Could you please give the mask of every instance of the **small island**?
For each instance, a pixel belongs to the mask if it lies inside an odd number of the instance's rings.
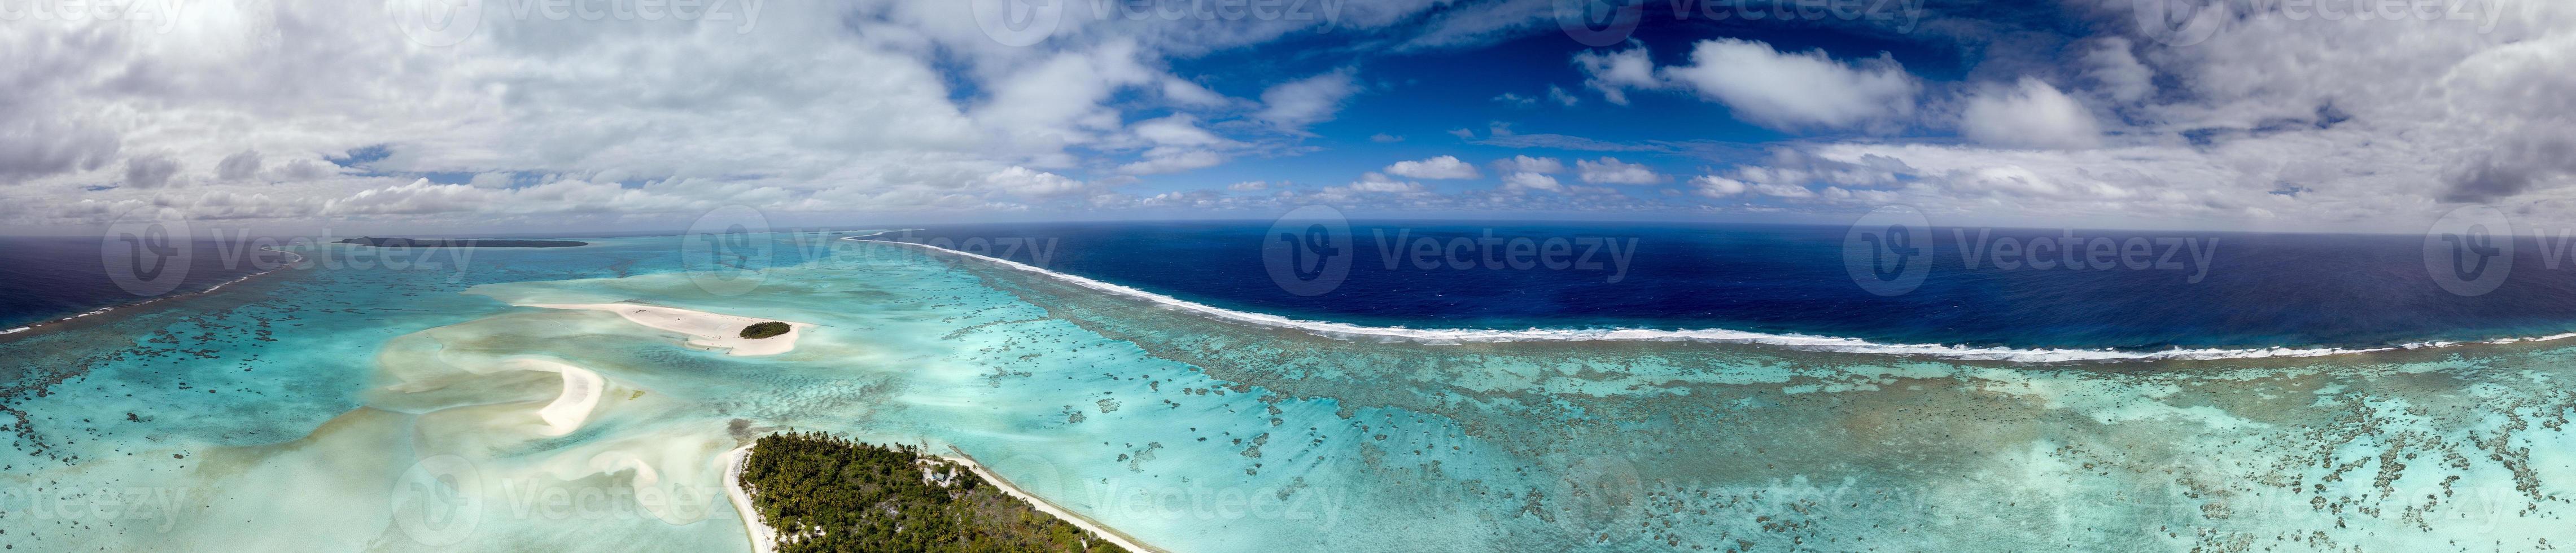
[[[377,237],[361,237],[341,240],[335,243],[362,245],[377,247],[409,247],[430,248],[453,247],[521,248],[545,248],[587,246],[587,242],[559,240],[460,239],[381,238]]]
[[[773,532],[777,552],[882,551],[961,552],[1041,552],[1122,553],[1129,550],[1042,511],[976,474],[970,462],[925,455],[910,446],[887,447],[851,441],[817,432],[774,434],[758,439],[740,465],[739,482],[764,526]]]
[[[765,339],[785,334],[792,330],[791,326],[782,322],[771,321],[752,324],[740,331],[739,337],[747,339]]]

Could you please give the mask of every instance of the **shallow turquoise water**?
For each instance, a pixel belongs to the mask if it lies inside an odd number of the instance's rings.
[[[1372,550],[2254,550],[2524,550],[2576,537],[2564,520],[2576,459],[2565,432],[2572,350],[2537,343],[2306,359],[2043,367],[1950,363],[1701,343],[1545,343],[1442,345],[1360,342],[1226,323],[917,250],[778,234],[767,271],[682,271],[678,238],[609,239],[581,249],[479,250],[467,269],[292,269],[229,289],[1,343],[15,433],[0,481],[0,545],[26,550],[747,551],[741,524],[719,493],[720,454],[769,429],[816,429],[967,452],[1028,489],[1158,547],[1179,551]],[[816,324],[789,354],[730,357],[603,312],[510,306],[625,301]],[[537,413],[562,392],[564,377],[528,368],[530,359],[584,368],[606,379],[599,403],[574,431],[555,436]]]

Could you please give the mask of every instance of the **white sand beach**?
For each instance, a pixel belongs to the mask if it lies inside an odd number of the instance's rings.
[[[740,338],[739,333],[746,326],[772,320],[711,313],[675,308],[625,303],[603,303],[599,304],[526,304],[522,306],[556,309],[609,311],[620,315],[629,321],[649,327],[690,336],[688,345],[711,349],[725,349],[730,356],[758,356],[782,354],[793,350],[803,330],[814,325],[799,322],[781,321],[790,325],[791,330],[782,335],[761,339]]]
[[[1149,547],[1128,536],[1031,494],[993,473],[961,451],[957,451],[952,447],[956,454],[936,456],[942,460],[964,466],[983,479],[1008,495],[1030,504],[1034,509],[1048,514],[1084,530],[1103,540],[1133,552],[1162,552],[1166,550]]]
[[[743,522],[754,553],[774,553],[776,532],[762,521],[740,481],[745,461],[756,443],[742,445],[723,454],[726,464],[723,482],[727,496]]]

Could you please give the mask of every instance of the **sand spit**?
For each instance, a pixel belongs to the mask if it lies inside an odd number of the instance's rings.
[[[582,426],[597,406],[605,392],[606,382],[604,378],[590,370],[564,363],[537,359],[516,359],[511,361],[515,368],[533,371],[559,373],[564,381],[562,391],[556,399],[538,411],[538,416],[548,424],[545,435],[552,436],[568,435]]]
[[[684,309],[627,303],[604,303],[599,304],[527,304],[523,306],[556,309],[613,311],[631,322],[653,328],[690,336],[688,345],[710,349],[726,349],[729,355],[744,356],[760,356],[786,353],[793,350],[803,330],[814,325],[784,320],[792,329],[783,335],[762,339],[746,339],[738,336],[743,327],[771,320],[710,313]]]

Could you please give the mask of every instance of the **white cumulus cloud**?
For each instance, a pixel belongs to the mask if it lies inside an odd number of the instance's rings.
[[[1497,160],[1493,164],[1499,171],[1508,172],[1529,172],[1547,174],[1559,173],[1564,171],[1564,164],[1559,160],[1552,157],[1535,157],[1523,155]]]
[[[1960,116],[1959,127],[1963,136],[1984,144],[2012,148],[2046,148],[2069,149],[2096,147],[2100,144],[2102,133],[2092,113],[2074,99],[2046,83],[2034,78],[2024,77],[2014,86],[1969,97]]]
[[[1737,39],[1716,39],[1698,42],[1691,53],[1691,64],[1666,67],[1657,72],[1661,77],[1688,87],[1703,97],[1729,105],[1738,119],[1776,129],[1887,130],[1900,127],[1905,117],[1912,115],[1920,84],[1888,55],[1846,62],[1831,59],[1824,51],[1782,52],[1763,42]]]
[[[1577,170],[1580,180],[1588,184],[1616,184],[1639,185],[1660,183],[1666,180],[1664,176],[1655,172],[1643,164],[1623,162],[1615,158],[1606,156],[1596,160],[1577,160]]]
[[[1471,179],[1481,177],[1481,173],[1472,165],[1464,162],[1454,156],[1444,155],[1426,159],[1397,162],[1384,168],[1384,172],[1399,176],[1421,179]]]

